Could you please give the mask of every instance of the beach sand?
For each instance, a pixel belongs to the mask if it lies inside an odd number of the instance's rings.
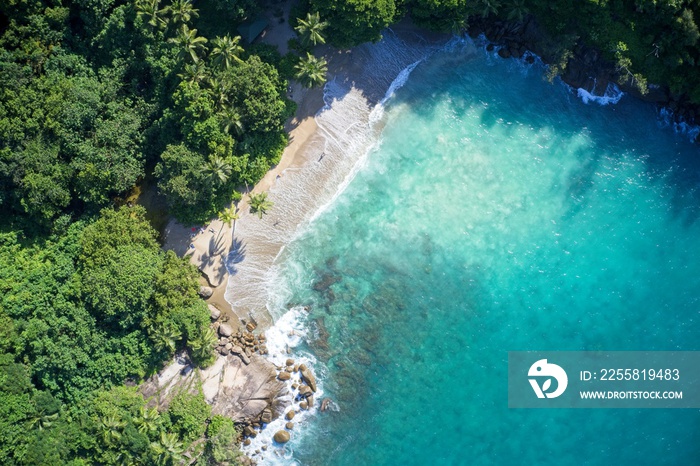
[[[252,319],[265,328],[274,321],[267,310],[267,286],[274,277],[274,261],[286,244],[294,238],[303,223],[308,222],[323,204],[330,201],[348,179],[357,162],[344,154],[367,152],[371,138],[367,130],[370,111],[381,99],[397,73],[420,55],[376,57],[370,53],[371,45],[363,45],[350,50],[338,50],[325,45],[316,47],[315,55],[325,57],[328,62],[328,81],[343,91],[324,102],[324,90],[320,88],[306,89],[295,81],[291,81],[289,95],[298,105],[295,115],[286,125],[290,140],[280,160],[251,191],[255,193],[267,192],[274,205],[262,219],[249,212],[246,195],[238,204],[240,219],[230,228],[217,219],[195,231],[171,219],[165,230],[164,249],[171,249],[181,256],[186,256],[203,273],[202,284],[213,287],[214,293],[207,301],[229,315],[231,322]],[[294,1],[284,2],[285,20],[282,24],[269,14],[270,23],[261,40],[278,47],[284,54],[288,39],[296,36],[289,25],[288,13]],[[425,36],[416,32],[416,28],[407,21],[394,27],[394,31],[401,41],[427,44]],[[344,128],[342,118],[343,113],[360,115],[358,120]],[[377,83],[378,67],[387,67],[386,82]],[[445,35],[427,38],[429,42],[444,41]],[[317,119],[324,122],[324,127],[319,127]],[[226,259],[232,275],[227,272]],[[340,126],[334,127],[337,119]]]

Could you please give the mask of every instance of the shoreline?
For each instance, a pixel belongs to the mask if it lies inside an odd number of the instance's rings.
[[[251,235],[246,229],[255,229],[256,217],[248,212],[247,196],[238,205],[240,218],[231,228],[214,219],[195,234],[171,218],[165,229],[164,250],[173,249],[179,257],[190,256],[190,262],[202,272],[201,284],[212,288],[213,293],[205,300],[230,317],[244,323],[251,318],[266,329],[274,322],[266,307],[267,302],[242,300],[236,290],[242,280],[234,265],[234,274],[230,275],[224,262],[231,252],[234,241],[242,241],[236,246],[244,248],[237,258],[256,274],[258,282],[263,283],[271,277],[265,277],[277,257],[294,235],[290,235],[288,230],[297,231],[300,225],[307,221],[309,212],[295,212],[295,217],[276,218],[274,223],[293,223],[284,226],[286,231],[282,238],[268,235],[264,237]],[[297,112],[285,125],[290,140],[278,164],[270,169],[266,174],[249,192],[254,193],[268,192],[272,196],[291,173],[301,171],[326,153],[318,148],[328,136],[315,119],[330,106],[324,100],[325,88],[306,89],[293,80],[289,86],[288,97],[297,102]],[[349,50],[337,50],[327,45],[316,47],[316,54],[328,60],[328,83],[338,80],[354,85],[362,80],[365,64],[357,56],[366,43]],[[407,18],[392,26],[390,30],[400,40],[410,45],[445,42],[454,35],[431,32],[416,26]],[[261,42],[276,46],[284,54],[287,50],[287,40],[297,36],[286,21],[282,23],[270,20],[270,28],[261,35]],[[520,59],[524,53],[511,53],[514,45],[498,39],[498,29],[490,29],[479,23],[470,33],[470,38],[483,32],[491,47],[499,47],[499,57]],[[562,80],[575,91],[589,91],[593,97],[597,97],[595,81],[588,78],[576,84],[562,75]],[[547,59],[524,37],[519,43],[526,45],[528,51],[541,59],[547,67]],[[674,121],[674,115],[669,116],[666,107],[659,107],[660,118],[665,117],[672,126],[685,125]],[[379,96],[367,96],[367,105],[371,108],[379,102]],[[284,2],[284,15],[288,18],[293,1]],[[273,216],[281,204],[278,197],[268,217]],[[678,132],[689,132],[681,127],[674,128]],[[240,235],[234,230],[243,228],[244,234]],[[316,204],[316,210],[325,204]],[[264,217],[260,223],[270,220]],[[631,98],[640,98],[632,93]],[[629,95],[629,89],[622,89]]]
[[[285,210],[280,216],[279,209],[293,207],[294,200],[287,197],[290,190],[301,190],[294,183],[294,178],[305,177],[304,171],[321,165],[332,133],[327,126],[319,122],[341,99],[319,88],[306,89],[297,83],[290,85],[291,96],[298,106],[295,116],[285,124],[289,134],[289,142],[278,165],[273,168],[249,191],[253,193],[268,192],[275,203],[270,212],[261,220],[249,212],[245,197],[238,205],[240,218],[231,229],[216,220],[210,223],[205,232],[197,233],[192,243],[196,247],[183,251],[202,272],[202,286],[211,286],[213,293],[206,301],[220,310],[241,327],[251,320],[257,323],[260,334],[264,334],[275,322],[265,302],[241,301],[235,290],[242,284],[242,280],[252,280],[253,285],[258,287],[258,295],[266,291],[275,262],[287,244],[298,234],[300,227],[312,219],[333,197],[323,202],[312,202],[304,209],[292,210],[297,215],[285,215],[291,211]],[[329,63],[328,82],[350,84],[353,89],[362,81],[367,63],[363,54],[363,45],[347,51],[336,51],[326,46],[318,48]],[[402,43],[424,45],[430,41],[419,27],[405,24],[391,30]],[[283,418],[279,415],[276,427],[268,426],[265,433],[253,447],[272,445],[271,437]],[[229,275],[223,259],[228,256],[236,240],[240,242],[238,247],[240,261],[234,260],[229,263],[229,269],[233,268],[233,275]],[[362,96],[371,111],[383,95],[369,93]],[[214,241],[216,247],[212,254],[211,239],[216,235],[207,229],[213,229],[226,239],[220,242]],[[286,371],[287,364],[276,363],[278,374],[284,372],[297,373],[298,369]],[[299,409],[295,401],[283,409],[291,407],[298,415],[307,409]],[[284,222],[285,230],[275,237],[277,222]],[[446,43],[451,35],[433,35]],[[343,189],[336,183],[331,186],[336,193]],[[344,180],[352,176],[352,172],[346,172],[340,177]],[[181,232],[189,233],[185,227],[174,225]],[[336,161],[329,154],[327,161],[334,165]],[[248,435],[248,447],[256,435]],[[299,354],[290,354],[289,357],[299,359]],[[334,178],[324,178],[324,182],[333,182]],[[246,453],[256,458],[251,448]],[[352,170],[359,161],[350,164]],[[324,174],[314,170],[313,175]],[[215,253],[219,259],[212,262]],[[576,88],[567,83],[575,92]],[[242,285],[251,287],[249,282]]]

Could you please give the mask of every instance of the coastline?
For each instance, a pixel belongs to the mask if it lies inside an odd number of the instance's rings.
[[[251,318],[264,328],[270,327],[274,320],[267,310],[267,300],[260,296],[260,290],[273,279],[270,272],[276,258],[305,222],[326,203],[304,199],[303,204],[290,209],[290,203],[299,203],[299,193],[291,194],[288,178],[305,171],[324,158],[329,136],[328,131],[317,124],[317,119],[335,103],[333,98],[327,99],[328,87],[307,89],[294,81],[290,83],[288,96],[298,104],[296,114],[284,125],[290,140],[279,161],[249,192],[256,193],[267,192],[274,204],[269,214],[261,220],[249,213],[246,196],[238,205],[240,219],[230,228],[216,219],[195,234],[188,228],[171,219],[166,227],[164,249],[173,249],[180,257],[189,256],[190,262],[202,272],[201,284],[212,288],[213,292],[207,301],[233,319],[245,322]],[[360,91],[369,110],[375,106],[382,96],[366,91],[367,48],[372,45],[363,44],[348,50],[336,50],[326,45],[317,47],[315,52],[328,60],[328,83],[340,82]],[[472,36],[484,33],[491,46],[503,44],[498,53],[501,58],[521,58],[527,49],[548,62],[546,54],[531,36],[538,37],[540,33],[529,32],[515,42],[508,42],[501,32],[503,27],[499,22],[494,28],[479,24],[469,32]],[[577,64],[574,80],[570,70],[561,79],[574,90],[584,94],[581,98],[605,96],[606,87],[611,82],[608,70],[601,72],[597,63],[589,66],[589,71]],[[423,45],[427,43],[446,42],[452,35],[431,32],[414,25],[409,19],[404,19],[389,29],[398,39],[408,45]],[[276,46],[284,54],[287,50],[287,41],[296,35],[287,22],[278,23],[269,11],[270,27],[262,35],[261,42]],[[660,117],[681,133],[688,130],[661,106]],[[330,175],[320,176],[315,172],[317,184],[320,188],[329,181]],[[288,18],[293,1],[284,2],[284,15]],[[581,77],[596,74],[596,70],[606,78]],[[335,193],[321,193],[330,200]]]
[[[250,213],[246,195],[238,204],[239,219],[229,228],[217,219],[194,231],[171,219],[166,227],[164,249],[174,251],[181,257],[187,257],[202,273],[201,284],[213,290],[205,299],[235,322],[255,321],[262,329],[270,327],[274,320],[267,307],[267,286],[274,277],[273,263],[286,245],[298,234],[300,227],[331,201],[351,178],[359,160],[375,142],[376,130],[369,122],[370,113],[384,97],[395,77],[407,66],[423,58],[433,47],[444,45],[452,35],[426,32],[405,19],[387,33],[393,47],[401,51],[388,49],[376,54],[376,44],[364,44],[348,50],[336,50],[326,45],[317,47],[316,54],[325,57],[329,65],[326,87],[307,89],[294,81],[290,83],[288,96],[298,104],[296,114],[285,124],[290,140],[279,161],[249,192],[256,193],[267,192],[274,205],[262,219]],[[272,25],[261,40],[281,48],[290,34],[291,28],[285,23]],[[346,114],[353,114],[358,118],[351,122],[335,122]],[[379,68],[389,68],[383,73]]]
[[[281,159],[250,192],[268,192],[274,205],[269,214],[261,219],[250,213],[245,198],[238,204],[240,218],[231,229],[216,220],[206,227],[220,233],[226,239],[221,242],[214,241],[216,258],[212,260],[211,237],[203,233],[197,234],[192,243],[196,247],[183,251],[203,273],[202,284],[213,288],[213,294],[206,300],[231,318],[231,322],[255,320],[262,334],[272,326],[277,315],[271,315],[267,306],[267,291],[275,275],[274,264],[284,248],[314,216],[340,192],[361,160],[357,159],[329,172],[318,168],[340,162],[332,151],[348,147],[341,144],[329,149],[329,143],[337,134],[334,130],[342,129],[346,133],[351,130],[352,124],[339,128],[330,128],[326,119],[329,112],[354,90],[359,93],[369,113],[363,117],[371,117],[371,112],[385,95],[380,90],[382,86],[371,89],[365,88],[366,73],[370,56],[366,53],[371,44],[344,51],[334,51],[329,47],[321,47],[316,53],[325,56],[329,63],[328,86],[324,89],[304,89],[297,83],[292,83],[290,96],[299,105],[296,114],[287,124],[290,139]],[[254,458],[271,443],[274,431],[284,423],[281,415],[274,427],[269,425],[264,434],[243,445],[250,446],[245,452]],[[425,45],[424,31],[409,24],[394,28],[397,40],[408,45]],[[299,177],[320,185],[318,191],[309,191],[307,185],[299,185]],[[364,139],[355,149],[365,153],[372,149]],[[335,92],[335,85],[350,85],[342,96]],[[278,371],[284,372],[285,363],[274,361]],[[289,406],[298,413],[303,413],[292,401]],[[446,43],[450,36],[441,35],[438,39]],[[174,226],[185,233],[189,236],[188,228]],[[222,261],[229,256],[228,268]],[[233,249],[236,253],[232,259],[229,254]],[[291,345],[279,349],[286,352]],[[280,359],[282,352],[272,355]],[[394,80],[398,72],[388,78]],[[409,60],[402,65],[412,64]]]

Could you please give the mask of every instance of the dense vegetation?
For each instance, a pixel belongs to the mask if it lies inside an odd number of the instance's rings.
[[[120,455],[147,463],[158,458],[166,462],[204,432],[210,413],[201,397],[186,397],[172,404],[166,416],[144,409],[144,399],[132,389],[118,388],[125,380],[137,381],[153,373],[179,348],[186,348],[195,362],[204,366],[212,360],[213,333],[209,327],[209,312],[198,294],[198,272],[187,262],[161,250],[156,241],[156,233],[144,218],[145,211],[139,208],[104,209],[96,220],[75,222],[59,235],[52,235],[39,242],[26,243],[18,232],[0,234],[0,405],[4,411],[0,425],[0,464],[61,464],[75,458],[83,458],[92,462],[113,464]]]
[[[243,17],[254,2],[219,0],[208,6],[207,22],[202,21],[204,31],[221,31],[221,35],[206,37],[198,33],[199,10],[188,0],[176,0],[166,5],[157,0],[122,1],[116,0],[53,2],[49,0],[31,0],[6,3],[0,14],[0,80],[3,84],[0,106],[0,210],[11,215],[17,227],[50,228],[60,217],[95,213],[143,179],[149,167],[155,167],[156,182],[169,203],[172,214],[187,223],[204,222],[229,202],[236,187],[257,182],[279,157],[287,141],[282,124],[295,108],[285,97],[286,83],[275,67],[241,48],[240,38],[217,26],[232,17]],[[216,21],[211,20],[211,14],[220,14]]]
[[[366,41],[379,39],[381,30],[408,13],[417,24],[436,30],[457,32],[466,29],[472,21],[485,18],[511,21],[516,28],[531,14],[562,48],[561,55],[566,60],[578,44],[594,47],[606,58],[615,64],[621,81],[629,82],[645,92],[649,84],[667,86],[677,99],[700,105],[700,74],[695,71],[700,58],[700,32],[697,22],[700,15],[700,2],[693,0],[579,0],[550,1],[546,0],[380,0],[307,0],[302,2],[307,10],[320,12],[321,18],[329,22],[328,34],[331,43],[340,46],[354,45]]]

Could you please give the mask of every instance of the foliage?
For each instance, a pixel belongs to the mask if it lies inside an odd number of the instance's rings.
[[[168,414],[174,431],[178,433],[180,438],[185,441],[192,441],[203,436],[206,429],[206,421],[211,415],[211,407],[205,400],[203,394],[199,393],[194,395],[184,392],[174,397],[168,409]]]
[[[441,31],[459,31],[466,26],[467,19],[470,12],[470,1],[466,0],[409,0],[408,6],[411,16],[417,23],[428,28]]]
[[[262,219],[263,215],[267,213],[268,210],[272,208],[273,203],[267,199],[267,192],[260,193],[251,193],[249,201],[250,207],[250,211],[253,213],[257,213],[259,218]]]
[[[297,23],[298,25],[294,28],[298,33],[300,37],[302,46],[306,47],[312,44],[315,46],[319,44],[325,44],[325,38],[322,31],[328,26],[328,23],[320,21],[320,16],[318,12],[315,13],[308,13],[305,19],[298,18]]]
[[[328,36],[331,43],[339,47],[348,47],[365,42],[379,40],[381,36],[380,32],[394,21],[397,17],[397,7],[394,0],[309,0],[310,10],[316,12],[329,23],[328,30]]]
[[[559,2],[546,2],[539,0],[528,0],[524,5],[545,27],[549,33],[556,37],[570,35],[578,35],[583,43],[596,47],[607,59],[616,64],[621,80],[630,82],[645,93],[648,83],[667,85],[676,96],[685,96],[693,103],[700,104],[700,75],[694,71],[700,57],[700,32],[696,22],[700,12],[700,4],[687,0],[662,1],[640,0],[625,2],[604,2],[600,1],[582,2],[571,0]]]
[[[296,72],[295,77],[301,81],[306,87],[312,87],[321,85],[326,82],[327,64],[326,60],[322,57],[317,58],[309,53],[307,53],[307,57],[300,60],[295,67]]]
[[[205,453],[214,464],[236,464],[236,462],[242,455],[238,447],[238,441],[240,434],[235,427],[232,419],[218,415],[212,417],[207,429],[207,436],[208,440]]]

